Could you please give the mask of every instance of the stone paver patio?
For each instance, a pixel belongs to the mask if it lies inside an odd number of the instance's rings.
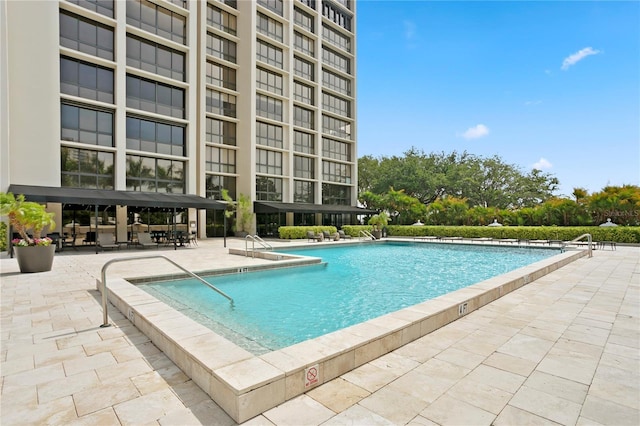
[[[245,422],[256,425],[316,425],[323,424],[390,425],[474,424],[519,425],[523,424],[640,425],[640,247],[619,247],[615,250],[596,251],[593,258],[582,258],[440,329]],[[52,272],[20,275],[15,259],[0,259],[1,319],[1,425],[79,424],[104,425],[231,425],[235,422],[140,332],[111,305],[109,312],[112,327],[103,328],[100,295],[94,288],[103,263],[112,258],[156,253],[155,249],[96,253],[68,250],[56,256]],[[158,251],[191,270],[253,265],[270,261],[228,255],[220,239],[201,241],[199,247]],[[109,276],[133,277],[174,271],[171,266],[152,259],[110,266]],[[229,239],[228,247],[244,248],[244,240]]]

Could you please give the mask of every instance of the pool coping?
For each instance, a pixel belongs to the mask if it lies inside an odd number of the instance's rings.
[[[237,422],[241,423],[274,407],[423,336],[567,264],[587,255],[587,250],[569,250],[549,258],[398,311],[275,351],[256,356],[167,305],[123,278],[108,279],[108,299],[188,376]],[[304,262],[290,259],[278,262],[278,266],[290,266]]]

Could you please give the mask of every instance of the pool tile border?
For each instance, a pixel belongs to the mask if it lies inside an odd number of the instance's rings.
[[[188,376],[237,422],[241,423],[307,391],[423,336],[567,264],[587,255],[586,250],[570,250],[552,257],[419,304],[313,339],[258,356],[252,354],[165,304],[124,279],[118,278],[108,279],[108,299]],[[316,365],[318,373],[311,385],[306,386],[306,370]],[[461,315],[460,306],[466,303],[466,311]]]

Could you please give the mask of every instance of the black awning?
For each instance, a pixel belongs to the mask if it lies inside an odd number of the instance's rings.
[[[24,185],[9,185],[9,191],[15,195],[24,194],[26,200],[43,203],[53,203],[108,206],[119,205],[137,207],[164,208],[187,208],[225,210],[226,203],[189,194],[158,193],[94,189],[58,187],[51,187]]]
[[[333,205],[321,204],[299,203],[261,202],[256,201],[254,204],[254,213],[280,213],[284,212],[307,213],[326,213],[349,214],[363,215],[368,214],[375,214],[377,211],[346,205]]]

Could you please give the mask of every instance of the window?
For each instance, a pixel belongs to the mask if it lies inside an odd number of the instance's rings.
[[[207,142],[236,146],[236,123],[221,120],[209,117],[206,117],[206,138]]]
[[[315,159],[308,157],[294,155],[294,176],[300,178],[315,179]]]
[[[114,33],[112,28],[98,23],[68,12],[61,10],[59,15],[60,35],[60,45],[72,49],[91,55],[110,60],[114,60]]]
[[[113,112],[109,111],[89,108],[70,104],[63,103],[61,106],[61,139],[64,141],[70,141],[100,146],[114,147],[114,143],[113,134],[114,130],[113,119]]]
[[[273,72],[262,68],[258,67],[256,71],[256,84],[258,88],[263,89],[276,94],[283,95],[283,79],[282,75]]]
[[[276,175],[282,175],[282,153],[278,152],[261,149],[256,149],[256,173],[262,173]]]
[[[257,0],[257,3],[262,6],[272,11],[281,16],[283,16],[283,0]]]
[[[113,70],[95,65],[90,63],[69,58],[63,56],[60,59],[60,86],[61,92],[70,95],[98,101],[113,104],[114,100],[114,75]]]
[[[187,6],[187,0],[169,0],[171,3],[182,8],[186,8]]]
[[[114,17],[114,0],[67,0],[73,3],[79,5],[79,6],[106,16],[112,18]]]
[[[114,189],[114,154],[109,152],[105,152],[75,148],[62,146],[61,149],[61,187],[67,187],[97,189]]]
[[[147,0],[132,0],[126,2],[126,6],[127,24],[137,27],[141,29],[176,42],[182,44],[186,44],[186,18],[183,16],[155,4]]]
[[[126,120],[127,149],[143,151],[169,155],[181,156],[185,156],[185,128],[182,126],[159,122],[128,116]]]
[[[315,49],[314,48],[315,41],[312,39],[294,30],[294,46],[296,50],[305,54],[309,56],[314,56]]]
[[[257,15],[257,22],[256,27],[258,33],[263,34],[277,41],[282,42],[283,40],[283,25],[279,22],[272,18],[262,13],[258,12]]]
[[[205,169],[209,172],[236,173],[236,151],[231,149],[208,146],[206,148]]]
[[[315,203],[315,186],[313,182],[294,180],[294,203]],[[313,220],[314,219],[310,218],[309,224],[313,224]]]
[[[215,6],[208,4],[207,7],[207,24],[213,27],[235,36],[237,33],[237,20],[236,16],[229,13]]]
[[[351,10],[351,0],[333,0],[336,2],[342,5],[346,8],[350,10]]]
[[[336,7],[332,4],[326,1],[322,1],[322,10],[323,16],[327,18],[343,28],[351,32],[351,16],[347,12],[343,11]]]
[[[222,190],[225,189],[228,191],[228,195],[233,199],[236,199],[236,177],[217,175],[212,175],[208,174],[206,177],[206,198],[222,200]]]
[[[143,70],[166,77],[181,81],[185,81],[185,54],[176,50],[172,49],[135,36],[127,34],[127,47],[126,51],[127,61],[127,65]]]
[[[216,0],[219,2],[229,6],[235,9],[237,9],[237,0]]]
[[[323,156],[343,161],[351,161],[351,144],[343,142],[333,140],[326,138],[322,138],[323,148]]]
[[[298,82],[294,80],[294,100],[302,102],[310,105],[314,105],[314,88]]]
[[[323,31],[322,35],[324,40],[337,47],[348,52],[351,52],[351,41],[350,37],[344,35],[328,26],[323,25]]]
[[[335,118],[327,116],[323,116],[323,132],[333,136],[340,137],[346,139],[351,139],[351,123]]]
[[[283,106],[282,101],[265,95],[257,94],[256,97],[256,114],[261,117],[267,118],[278,121],[283,121]]]
[[[314,81],[314,65],[310,62],[300,58],[294,55],[294,74],[302,78],[312,81]]]
[[[314,121],[314,111],[294,105],[294,125],[302,127],[313,130],[315,128]]]
[[[261,122],[256,122],[256,143],[260,145],[269,146],[276,148],[283,148],[283,127]]]
[[[351,106],[350,101],[331,95],[327,93],[323,92],[322,96],[323,98],[323,109],[345,117],[351,117]]]
[[[328,71],[323,70],[322,75],[323,85],[331,89],[346,95],[351,96],[351,81],[338,75]]]
[[[133,155],[126,155],[127,170],[126,181],[126,190],[131,191],[173,193],[185,193],[185,163],[181,161],[163,159]]]
[[[181,118],[185,118],[184,95],[183,89],[131,75],[127,75],[126,86],[127,107],[134,108],[150,112]]]
[[[294,7],[294,23],[312,33],[314,33],[314,18],[310,15],[297,7]]]
[[[237,56],[237,48],[236,43],[219,36],[211,33],[207,33],[207,49],[206,47],[207,54],[236,64]]]
[[[331,66],[339,70],[348,74],[350,73],[350,61],[345,57],[337,53],[330,49],[323,47],[322,54],[323,63]]]
[[[351,205],[351,187],[347,186],[324,183],[322,185],[322,204],[337,205]]]
[[[280,178],[257,176],[256,179],[256,200],[265,201],[282,201],[283,189],[283,180]]]
[[[294,130],[294,150],[297,152],[311,154],[315,154],[314,135],[296,130]]]
[[[323,171],[323,180],[326,181],[351,184],[351,166],[347,164],[336,163],[329,161],[322,161]]]
[[[257,51],[256,54],[256,58],[261,61],[281,69],[283,68],[283,53],[282,49],[276,47],[268,43],[261,40],[257,40],[256,47]]]
[[[226,88],[232,90],[236,90],[236,70],[216,63],[207,61],[206,66],[206,83],[214,86]]]
[[[306,5],[312,9],[316,10],[316,0],[299,0],[301,3]]]
[[[206,111],[208,112],[235,118],[236,116],[236,96],[231,95],[210,89],[207,89],[206,94]]]

